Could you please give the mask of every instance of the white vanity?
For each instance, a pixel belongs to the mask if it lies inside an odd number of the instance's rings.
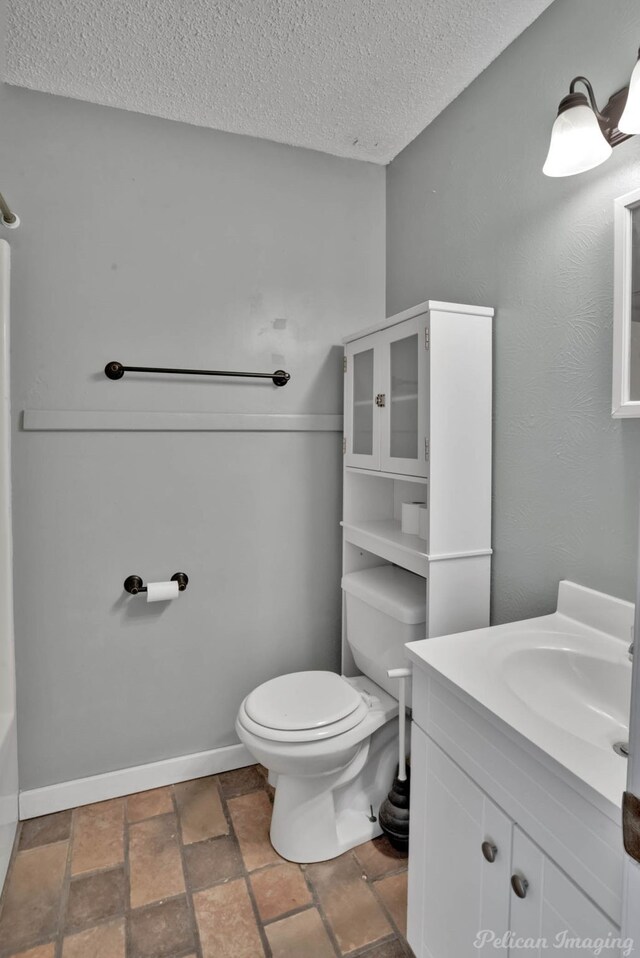
[[[583,940],[617,936],[621,918],[623,852],[621,828],[621,805],[628,763],[613,747],[627,740],[631,679],[629,653],[634,605],[561,581],[556,613],[541,618],[410,643],[407,648],[413,667],[412,786],[408,924],[408,940],[418,958],[468,958],[479,953],[544,956],[555,953],[585,956],[598,953]],[[484,930],[484,948],[477,948],[477,935]],[[608,947],[601,954],[617,956],[621,950]],[[582,938],[581,947],[571,947],[571,937]],[[524,952],[516,939],[530,939]]]

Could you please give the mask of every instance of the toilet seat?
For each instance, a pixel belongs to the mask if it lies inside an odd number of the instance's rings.
[[[274,729],[297,731],[322,727],[341,721],[353,712],[361,701],[361,695],[340,676],[333,672],[316,670],[285,674],[263,683],[247,696],[245,703],[247,715],[258,724]]]
[[[369,707],[361,693],[342,677],[335,673],[324,671],[309,671],[283,675],[264,683],[248,695],[242,704],[239,715],[240,722],[248,731],[267,740],[293,743],[311,741],[337,736],[356,727],[368,713]]]

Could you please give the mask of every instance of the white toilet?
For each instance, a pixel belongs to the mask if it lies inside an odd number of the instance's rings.
[[[237,735],[254,757],[268,769],[276,789],[270,838],[277,853],[291,861],[305,863],[330,859],[380,834],[377,813],[391,786],[397,762],[398,734],[397,681],[389,679],[386,670],[406,666],[404,643],[424,638],[426,613],[425,579],[389,565],[344,575],[342,585],[346,599],[347,638],[356,664],[364,674],[352,679],[321,670],[287,674],[265,682],[248,695],[241,704],[236,723]]]

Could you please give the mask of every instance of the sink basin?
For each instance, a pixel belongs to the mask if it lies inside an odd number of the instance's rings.
[[[575,638],[558,633],[546,633],[542,644],[527,648],[515,647],[506,652],[503,664],[503,680],[515,695],[530,709],[546,721],[586,741],[606,747],[627,739],[631,694],[631,662],[582,651],[577,645]]]
[[[409,643],[406,648],[410,659],[434,672],[437,678],[453,686],[479,708],[537,748],[541,761],[550,759],[586,786],[592,800],[605,803],[612,815],[619,809],[626,784],[627,762],[624,756],[615,752],[613,746],[628,739],[632,667],[628,653],[634,617],[634,605],[563,580],[560,584],[557,611],[551,615]]]

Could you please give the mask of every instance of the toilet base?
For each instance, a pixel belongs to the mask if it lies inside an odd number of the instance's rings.
[[[364,742],[348,766],[323,780],[323,789],[318,793],[318,778],[278,774],[270,835],[273,848],[284,858],[295,863],[308,863],[328,860],[383,833],[378,820],[378,811],[392,784],[397,764],[398,718],[393,718],[378,729]]]

